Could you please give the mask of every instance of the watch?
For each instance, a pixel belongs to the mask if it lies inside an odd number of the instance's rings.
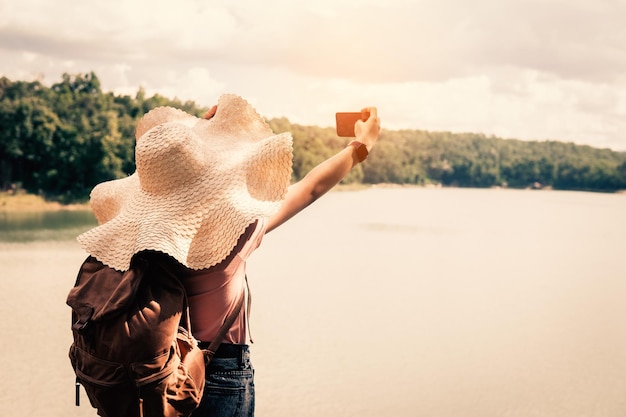
[[[362,143],[358,141],[354,141],[350,142],[348,146],[352,146],[355,148],[357,157],[359,162],[360,163],[364,161],[368,156],[369,153],[366,146]]]

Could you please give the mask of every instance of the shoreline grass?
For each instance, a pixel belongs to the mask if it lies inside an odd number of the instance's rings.
[[[48,201],[40,196],[23,192],[12,193],[10,192],[0,192],[0,212],[16,212],[39,211],[72,210],[90,210],[90,207],[88,203],[82,203],[64,204],[54,201]]]

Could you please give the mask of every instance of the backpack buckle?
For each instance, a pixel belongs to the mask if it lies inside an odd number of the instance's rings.
[[[79,319],[74,323],[72,325],[72,330],[76,331],[80,333],[86,328],[89,322],[88,320],[84,322]]]
[[[79,332],[83,332],[90,322],[94,312],[94,308],[90,306],[85,306],[79,310],[81,311],[76,311],[76,315],[77,319],[72,325],[72,330]]]

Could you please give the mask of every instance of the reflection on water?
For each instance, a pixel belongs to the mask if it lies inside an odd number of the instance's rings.
[[[0,213],[0,242],[28,242],[54,240],[67,240],[72,238],[94,226],[97,225],[96,219],[91,211],[83,210],[62,210],[60,211],[18,212]]]

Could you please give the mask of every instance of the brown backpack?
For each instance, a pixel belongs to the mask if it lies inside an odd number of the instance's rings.
[[[74,341],[70,348],[69,356],[76,375],[76,404],[79,405],[79,386],[83,384],[92,405],[102,417],[124,417],[189,416],[197,407],[202,397],[204,385],[205,362],[209,361],[221,340],[214,340],[208,351],[201,351],[191,333],[186,294],[183,286],[172,272],[177,262],[165,254],[153,252],[141,252],[132,259],[130,271],[120,272],[106,266],[91,256],[86,259],[80,268],[75,286],[68,295],[67,303],[72,309],[72,329]],[[232,313],[222,327],[220,336],[225,334],[235,317]],[[237,314],[243,303],[243,295],[237,306]]]

